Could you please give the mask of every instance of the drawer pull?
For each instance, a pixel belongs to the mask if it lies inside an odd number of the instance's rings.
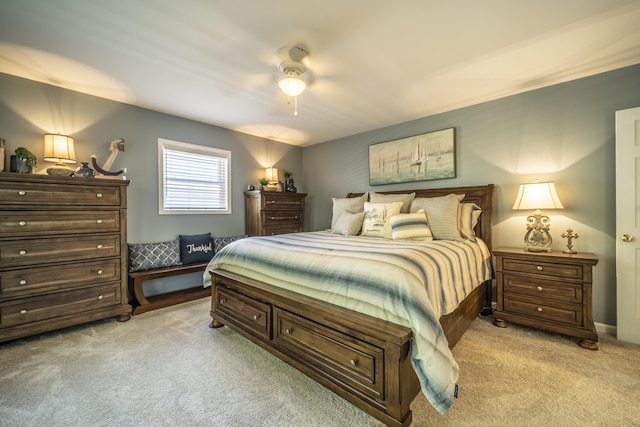
[[[269,203],[274,204],[276,203],[275,200],[270,200]]]
[[[23,315],[27,313],[27,310],[26,309],[22,309],[21,311],[20,309],[20,314],[24,314]]]
[[[104,298],[103,295],[99,295],[97,298],[98,300],[102,300]]]
[[[101,269],[99,270],[97,270],[97,275],[101,275],[103,274],[103,270]]]
[[[103,194],[101,193],[97,193],[96,196],[98,198],[102,198]]]
[[[18,225],[22,227],[25,226],[27,224],[26,221],[19,221]]]
[[[535,268],[539,271],[542,271],[543,269],[543,267],[539,265]]]
[[[102,224],[103,220],[101,219],[97,219],[96,222],[98,224]]]
[[[18,190],[18,195],[20,196],[24,196],[26,195],[26,191],[22,190],[20,190],[19,192]]]
[[[22,285],[26,285],[27,283],[28,282],[24,279],[23,279],[19,281],[19,284]]]
[[[350,362],[351,365],[355,367],[356,366],[358,365],[358,361],[354,359],[351,359]]]
[[[271,220],[275,220],[275,217],[271,216],[270,218]]]
[[[256,314],[253,316],[253,320],[258,320],[260,318],[260,314]]]
[[[537,307],[537,311],[540,312],[544,311],[543,310],[543,308],[541,307]]]
[[[538,291],[542,291],[543,289],[543,287],[539,285],[538,284],[537,289]]]
[[[95,247],[98,249],[102,249],[103,247],[103,245],[101,244],[99,244]]]
[[[220,303],[223,304],[227,302],[227,299],[226,298],[222,298],[221,300],[220,298]]]
[[[27,253],[27,251],[25,250],[20,250],[19,253],[21,255],[26,255]]]
[[[288,328],[284,331],[288,334],[291,334],[292,333],[292,329],[291,328]]]

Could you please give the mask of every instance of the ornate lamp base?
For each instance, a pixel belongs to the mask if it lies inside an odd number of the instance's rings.
[[[551,252],[552,237],[549,232],[550,226],[550,218],[547,216],[542,214],[540,210],[536,210],[533,214],[527,217],[527,231],[524,237],[525,246],[525,250],[532,252]]]

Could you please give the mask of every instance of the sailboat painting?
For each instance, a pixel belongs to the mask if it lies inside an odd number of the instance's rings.
[[[369,177],[370,185],[379,185],[406,182],[452,178],[456,178],[455,127],[375,144],[369,146]]]

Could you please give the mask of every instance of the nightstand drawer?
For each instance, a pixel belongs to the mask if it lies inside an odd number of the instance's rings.
[[[507,295],[504,295],[504,311],[512,313],[519,314],[536,318],[554,321],[561,323],[578,326],[582,326],[582,305],[578,305],[565,307],[558,307],[542,304],[538,302],[527,301]]]
[[[526,276],[521,276],[508,274],[504,274],[503,278],[504,294],[511,293],[527,295],[542,299],[548,299],[568,302],[581,303],[583,297],[582,292],[582,285],[548,280],[545,278],[533,278]]]
[[[502,261],[502,267],[503,271],[511,271],[515,272],[536,274],[552,276],[558,278],[564,278],[582,280],[583,278],[583,266],[579,264],[562,264],[550,262],[538,261],[530,261],[517,259],[505,258]]]

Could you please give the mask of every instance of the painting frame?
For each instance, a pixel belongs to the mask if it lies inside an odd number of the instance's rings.
[[[369,145],[368,149],[369,155],[369,182],[370,186],[409,182],[457,178],[456,156],[456,134],[455,127],[447,128]]]

